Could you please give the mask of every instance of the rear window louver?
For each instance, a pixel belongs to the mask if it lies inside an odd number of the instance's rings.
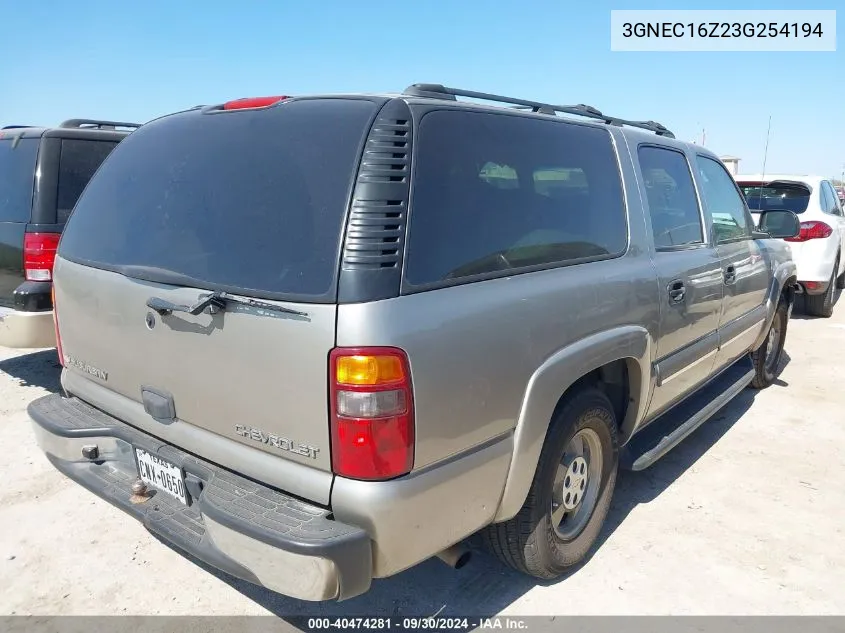
[[[410,181],[411,146],[412,126],[407,103],[398,99],[386,104],[370,130],[363,153],[353,196],[343,253],[342,268],[349,271],[396,269],[400,267],[404,243]]]

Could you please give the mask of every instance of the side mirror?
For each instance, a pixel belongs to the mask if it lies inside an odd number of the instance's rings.
[[[800,221],[798,217],[794,212],[786,210],[773,210],[761,212],[758,227],[759,231],[764,233],[770,238],[778,238],[780,239],[797,237],[800,233]]]

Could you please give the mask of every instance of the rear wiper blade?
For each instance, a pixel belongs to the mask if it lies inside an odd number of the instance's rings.
[[[296,310],[275,304],[237,296],[224,292],[215,292],[200,296],[197,302],[192,305],[176,304],[158,297],[150,297],[145,304],[162,316],[175,312],[182,312],[194,315],[198,315],[208,310],[213,313],[219,310],[225,310],[230,302],[265,310],[306,317],[308,313]]]

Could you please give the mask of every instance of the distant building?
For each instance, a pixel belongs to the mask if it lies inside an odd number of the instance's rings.
[[[739,170],[739,166],[740,158],[732,156],[721,156],[720,158],[727,168],[732,175],[737,175]]]

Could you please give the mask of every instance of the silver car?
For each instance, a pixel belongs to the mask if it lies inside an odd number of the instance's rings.
[[[730,174],[711,151],[676,139],[662,124],[619,120],[587,106],[558,106],[425,84],[412,86],[401,95],[336,95],[244,99],[169,115],[142,126],[117,147],[84,191],[64,232],[55,265],[55,306],[64,393],[35,400],[28,408],[40,445],[56,469],[140,520],[158,536],[224,572],[305,600],[347,599],[367,591],[373,578],[390,576],[436,555],[455,567],[469,559],[460,543],[476,532],[505,563],[537,578],[553,579],[584,558],[595,542],[611,502],[618,468],[644,469],[746,387],[764,388],[775,380],[795,290],[795,268],[786,243],[773,239],[798,235],[798,218],[786,210],[763,214],[757,229]]]

